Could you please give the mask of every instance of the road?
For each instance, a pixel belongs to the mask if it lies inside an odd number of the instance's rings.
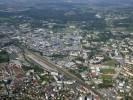
[[[72,79],[76,80],[76,82],[90,90],[92,94],[97,95],[102,98],[101,94],[94,89],[93,89],[82,80],[76,76],[72,73],[71,73],[67,70],[60,66],[56,65],[53,63],[51,63],[53,62],[49,60],[45,57],[43,57],[37,54],[27,50],[23,50],[25,51],[25,56],[29,58],[41,66],[45,69],[48,68],[46,69],[52,70],[56,70],[60,73],[66,76],[67,77],[71,78]]]

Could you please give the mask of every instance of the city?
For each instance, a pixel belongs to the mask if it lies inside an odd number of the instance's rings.
[[[27,5],[25,4],[20,6],[8,3],[5,7],[4,0],[3,3],[0,3],[0,100],[133,100],[133,17],[133,2],[128,4],[123,3],[123,6],[116,4],[116,5],[108,3],[104,6],[101,4],[94,4],[90,5],[85,3],[73,3],[69,2],[57,3],[43,3]]]

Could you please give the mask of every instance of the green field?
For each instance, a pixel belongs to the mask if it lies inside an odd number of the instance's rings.
[[[101,69],[100,72],[104,74],[114,74],[115,72],[115,70],[110,68],[104,68],[106,69]]]
[[[114,67],[119,63],[115,60],[108,60],[106,61],[102,64]]]
[[[113,86],[113,82],[112,77],[111,75],[103,75],[100,77],[103,81],[103,83],[98,85],[99,88],[108,88]]]
[[[110,75],[101,75],[101,79],[106,79],[104,80],[108,79],[112,79],[112,76]]]

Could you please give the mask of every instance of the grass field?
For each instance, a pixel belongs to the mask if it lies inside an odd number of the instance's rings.
[[[110,68],[105,68],[107,69],[101,69],[100,72],[104,74],[114,74],[115,72],[115,70]]]

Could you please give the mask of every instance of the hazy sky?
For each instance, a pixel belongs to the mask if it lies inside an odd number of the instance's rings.
[[[102,3],[100,4],[104,3],[107,4],[105,3],[112,4],[123,4],[121,3],[126,4],[131,4],[129,5],[133,4],[133,0],[0,0],[0,4],[5,3],[16,4],[14,3],[18,4],[16,3],[22,4],[20,3],[24,4],[22,3],[26,4],[27,2],[27,4],[34,3],[34,4],[44,2],[42,3],[51,2],[53,3],[54,2],[55,3],[66,2],[81,3]]]

